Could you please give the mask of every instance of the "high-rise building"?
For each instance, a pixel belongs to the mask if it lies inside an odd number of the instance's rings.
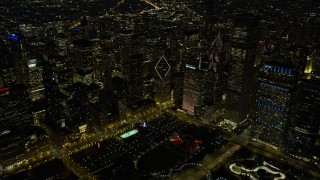
[[[258,39],[258,29],[259,23],[258,18],[250,14],[243,14],[235,17],[233,21],[234,27],[234,31],[232,37],[231,44],[231,52],[229,64],[230,64],[228,79],[226,99],[225,114],[225,121],[233,125],[234,128],[239,123],[243,122],[247,117],[252,90],[253,85],[254,69],[254,64]]]
[[[96,91],[94,87],[91,88],[91,92],[89,91],[88,90],[88,86],[82,83],[77,82],[68,87],[67,90],[71,95],[72,96],[68,98],[67,105],[68,113],[68,117],[70,124],[65,124],[74,130],[78,130],[78,126],[85,125],[91,120],[92,114],[90,103],[90,100],[93,104],[97,101],[95,97],[98,92],[93,92]]]
[[[155,81],[155,101],[158,103],[167,103],[171,101],[171,92],[170,79],[171,81],[170,75],[170,71],[171,67],[165,57],[161,57],[157,63],[155,67],[156,74]]]
[[[27,71],[27,65],[25,61],[24,39],[24,38],[21,34],[15,33],[10,33],[9,38],[10,45],[12,57],[12,61],[14,62],[16,80],[18,84],[27,84],[27,75],[26,77]]]
[[[206,49],[208,49],[204,47],[206,41],[200,38],[200,31],[197,26],[186,27],[186,31],[183,31],[184,36],[182,40],[184,48],[180,50],[181,63],[178,64],[183,73],[183,78],[182,105],[182,109],[189,113],[193,115],[200,115],[204,106],[205,82],[206,79],[204,75],[207,68],[202,69],[203,60],[205,59]]]
[[[105,81],[102,79],[105,77],[103,77],[106,70],[114,67],[114,54],[105,54],[103,51],[103,49],[97,49],[99,50],[95,52],[93,65],[94,79],[95,82],[101,82]]]
[[[44,90],[43,77],[42,79],[43,73],[43,69],[38,60],[36,59],[30,59],[28,62],[29,74],[28,72],[29,77],[28,86],[29,86],[30,96],[32,100],[33,101],[34,101],[45,98],[44,97]]]
[[[130,96],[128,100],[129,102],[136,101],[143,99],[143,85],[142,87],[143,79],[143,65],[142,67],[143,59],[143,55],[141,54],[134,54],[129,56],[128,62],[125,63],[125,74],[127,75],[129,91],[130,92]]]
[[[9,47],[8,47],[6,42],[0,37],[0,70],[1,70],[9,68],[13,68],[14,66],[14,62],[10,60],[10,58]]]
[[[56,72],[54,70],[53,57],[47,55],[43,55],[44,59],[43,64],[44,71],[43,72],[43,79],[45,90],[45,94],[47,106],[46,107],[47,109],[45,110],[46,114],[45,123],[50,127],[57,130],[66,126],[65,120],[64,105],[63,107],[64,102],[67,97],[60,92],[60,89],[58,85],[58,80]]]
[[[279,148],[283,148],[287,134],[288,128],[291,119],[293,99],[292,98],[295,94],[296,84],[295,86],[296,80],[293,74],[293,66],[284,63],[272,62],[267,62],[261,65],[258,77],[257,84],[255,104],[254,105],[252,118],[251,137],[255,140],[261,141],[274,147]]]
[[[93,62],[93,52],[91,44],[92,43],[88,40],[84,39],[74,40],[75,48],[75,54],[74,59],[75,57],[76,72],[74,76],[74,81],[77,82],[83,83],[89,85],[94,82]]]
[[[173,85],[174,83],[173,92],[173,96],[174,106],[177,108],[182,108],[183,100],[183,68],[184,68],[181,64],[177,64],[175,68],[175,71],[171,74],[173,74]]]
[[[17,82],[16,77],[16,73],[14,68],[6,68],[8,69],[3,69],[0,76],[2,81],[1,82],[1,87],[5,87],[10,86],[16,83]]]
[[[203,88],[204,83],[203,82],[203,72],[199,70],[194,66],[190,64],[186,64],[186,68],[184,72],[183,85],[183,99],[182,108],[189,113],[193,115],[197,114],[198,110],[201,106],[203,102],[204,95],[202,94],[204,93]]]
[[[108,69],[106,69],[103,74],[103,84],[104,90],[111,92],[113,91],[112,82],[112,74],[110,70]]]
[[[14,85],[10,87],[1,88],[0,91],[0,162],[1,166],[6,167],[18,161],[22,160],[25,149],[24,144],[24,136],[23,134],[25,129],[29,126],[33,124],[31,108],[31,102],[26,86],[21,84],[17,85]]]
[[[0,130],[1,134],[12,130],[25,128],[24,127],[32,124],[31,111],[30,109],[31,103],[28,92],[27,91],[27,87],[23,85],[13,85],[12,87],[8,87],[2,88],[0,89],[1,97],[0,95],[1,103],[1,110],[0,123],[1,125]]]
[[[126,118],[127,116],[127,112],[126,99],[124,98],[120,98],[122,99],[118,99],[117,103],[119,112],[119,119],[122,120]]]
[[[303,78],[300,82],[298,89],[298,96],[296,96],[296,100],[297,104],[295,107],[295,117],[293,117],[291,126],[290,126],[286,148],[288,152],[292,154],[300,157],[311,158],[312,155],[318,153],[314,151],[314,147],[316,142],[319,130],[320,120],[320,83],[319,79],[307,79]]]
[[[205,91],[204,95],[205,99],[205,103],[210,106],[211,105],[216,105],[222,102],[224,96],[226,92],[226,63],[224,54],[223,49],[223,44],[219,33],[215,40],[212,43],[210,48],[209,57],[209,63],[205,78]]]

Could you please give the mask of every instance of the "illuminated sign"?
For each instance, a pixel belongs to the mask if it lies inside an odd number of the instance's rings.
[[[125,133],[120,136],[122,138],[127,138],[133,135],[138,133],[138,130],[136,129],[134,129]]]
[[[33,68],[36,67],[36,64],[29,64],[28,66],[29,68]]]
[[[38,66],[37,65],[37,59],[31,59],[29,60],[28,61],[28,67],[31,68]]]
[[[196,67],[192,65],[188,64],[186,64],[186,68],[192,69],[196,69]]]

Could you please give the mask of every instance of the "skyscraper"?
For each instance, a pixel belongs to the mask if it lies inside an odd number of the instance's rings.
[[[0,68],[1,70],[4,69],[10,68],[14,67],[13,61],[10,61],[10,58],[9,49],[6,42],[0,37]]]
[[[317,134],[319,130],[320,120],[320,83],[319,79],[307,79],[303,78],[300,82],[298,89],[298,96],[295,97],[297,104],[295,107],[295,115],[292,119],[292,124],[289,130],[288,136],[288,140],[286,146],[287,151],[294,155],[301,157],[311,158],[312,154],[319,153],[314,151],[314,147],[316,142]]]
[[[74,81],[83,83],[89,85],[92,83],[93,83],[94,78],[93,77],[93,52],[91,44],[91,42],[85,39],[80,39],[75,41],[74,40],[75,48],[75,53],[76,71],[74,78]]]
[[[170,102],[171,98],[171,94],[170,79],[171,81],[170,75],[170,71],[171,67],[165,57],[161,57],[157,63],[155,67],[156,74],[155,81],[155,101],[158,103],[166,103]]]
[[[204,92],[205,99],[205,103],[208,105],[212,105],[217,104],[221,102],[226,91],[226,63],[224,54],[223,49],[223,44],[220,35],[220,31],[219,33],[211,45],[209,55],[209,63],[205,78],[205,94]]]
[[[15,33],[10,33],[9,37],[10,47],[11,47],[12,59],[15,65],[16,79],[17,83],[26,85],[27,80],[26,78],[27,68],[27,64],[25,61],[24,39],[24,38],[21,34]]]
[[[26,86],[21,84],[8,87],[0,88],[0,164],[4,167],[11,164],[16,162],[21,159],[25,150],[23,142],[24,136],[24,130],[29,126],[33,124],[31,109],[31,102]]]
[[[295,95],[296,80],[293,74],[293,66],[288,64],[275,62],[267,62],[261,65],[258,77],[257,84],[256,97],[254,106],[251,133],[251,137],[255,140],[261,141],[277,148],[283,148],[284,146],[285,140],[290,122],[292,111],[292,107],[293,101],[292,96]]]
[[[43,76],[43,80],[45,89],[45,93],[46,101],[47,105],[45,122],[48,126],[58,130],[60,128],[65,127],[64,111],[63,102],[65,98],[65,96],[61,93],[57,82],[58,80],[56,72],[53,70],[55,65],[54,62],[54,58],[45,54],[44,56],[43,54],[44,59],[43,64],[44,71]]]
[[[103,74],[103,82],[104,90],[109,91],[107,92],[111,92],[113,91],[112,82],[112,74],[110,70],[108,69],[106,69]]]
[[[130,55],[128,59],[128,62],[125,63],[125,74],[127,75],[128,83],[129,81],[129,86],[130,96],[128,100],[130,104],[133,101],[137,101],[142,99],[143,97],[143,89],[142,85],[143,79],[143,65],[142,67],[143,59],[143,55],[138,53],[132,55]]]
[[[28,72],[29,78],[28,84],[29,86],[30,96],[33,102],[34,101],[44,98],[44,87],[42,75],[43,75],[43,69],[38,60],[36,59],[30,59],[28,62],[29,74]]]
[[[1,88],[0,91],[1,95],[0,96],[1,102],[0,106],[1,110],[0,123],[1,124],[0,129],[1,134],[5,134],[5,132],[12,131],[16,130],[16,129],[20,130],[29,125],[32,124],[31,111],[30,109],[31,103],[28,92],[27,91],[27,87],[23,85],[14,85],[10,87]]]
[[[177,64],[175,68],[175,71],[171,74],[173,74],[173,78],[172,78],[174,82],[173,83],[174,85],[173,92],[174,106],[178,108],[182,108],[183,100],[183,71],[184,67],[180,64]]]
[[[254,71],[254,64],[256,52],[257,43],[258,39],[258,29],[259,23],[258,18],[250,14],[243,14],[235,17],[233,21],[234,26],[234,30],[231,42],[231,47],[230,65],[228,81],[226,98],[225,117],[225,121],[230,123],[235,127],[239,123],[245,120],[248,114],[249,104],[251,97],[253,81]]]
[[[192,64],[186,64],[186,68],[184,72],[183,85],[183,101],[182,108],[189,113],[193,115],[197,114],[197,109],[201,107],[201,103],[203,103],[203,72],[197,69],[195,68],[197,67],[190,65]]]

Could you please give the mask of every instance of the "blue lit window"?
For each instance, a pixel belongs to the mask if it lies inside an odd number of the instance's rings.
[[[72,32],[77,32],[81,30],[81,28],[82,27],[79,26],[75,27],[73,30],[72,28]]]
[[[265,54],[268,50],[265,46],[263,49],[263,50]]]
[[[9,35],[9,39],[16,41],[19,41],[19,36],[13,33],[12,33]]]

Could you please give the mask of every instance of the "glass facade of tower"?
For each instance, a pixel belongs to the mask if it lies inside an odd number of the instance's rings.
[[[165,57],[161,57],[155,67],[155,71],[157,75],[155,78],[154,88],[155,90],[155,101],[158,103],[166,103],[170,102],[171,98],[171,86],[170,82],[171,78],[169,71],[170,72],[171,67]]]
[[[292,68],[284,64],[278,64],[273,62],[269,62],[262,65],[259,72],[259,77],[257,81],[258,85],[256,92],[256,98],[254,106],[253,120],[251,134],[253,138],[264,142],[274,146],[275,147],[283,147],[288,125],[290,120],[290,114],[292,111],[291,103],[293,102],[291,98],[294,93],[293,89],[294,87],[294,79],[292,71]]]
[[[203,83],[202,84],[203,79],[202,72],[198,70],[187,68],[185,72],[184,71],[183,90],[183,101],[182,108],[191,114],[195,114],[196,112],[197,107],[199,107],[201,102],[202,102],[203,97],[203,89],[202,87]]]
[[[30,94],[32,101],[35,101],[44,98],[44,87],[42,75],[43,73],[43,69],[39,64],[37,60],[38,59],[31,59],[28,61],[29,73],[29,87]]]
[[[291,127],[289,131],[288,137],[287,148],[288,152],[301,157],[310,157],[314,154],[319,152],[314,152],[314,147],[319,129],[320,121],[320,81],[316,79],[302,79],[302,80],[299,86],[298,95],[296,98],[297,103],[295,116],[293,119]]]
[[[21,159],[25,151],[23,141],[24,135],[22,134],[24,130],[27,126],[31,125],[33,121],[30,107],[32,102],[30,101],[26,86],[22,85],[13,85],[15,86],[0,89],[0,143],[0,159],[1,165],[6,166]]]
[[[253,80],[254,72],[254,63],[255,59],[256,49],[258,34],[258,30],[259,22],[257,18],[253,16],[239,15],[234,20],[234,29],[231,43],[230,60],[230,70],[228,76],[226,103],[226,108],[225,119],[234,123],[237,124],[241,122],[246,119],[248,112],[250,99],[252,91]]]
[[[226,84],[227,86],[226,79],[227,81],[226,66],[225,52],[223,49],[223,44],[219,33],[218,35],[212,44],[211,48],[211,52],[209,54],[209,58],[208,56],[209,62],[208,71],[205,72],[205,83],[204,87],[205,91],[204,96],[205,101],[204,99],[206,105],[216,105],[222,102],[223,96],[226,92]]]
[[[137,101],[142,99],[143,97],[143,91],[144,87],[142,86],[143,82],[143,68],[142,64],[144,60],[142,54],[132,54],[134,55],[130,55],[128,61],[130,62],[126,62],[125,67],[125,73],[127,77],[129,85],[130,96],[129,99],[128,98],[130,104],[131,103],[130,101]]]

